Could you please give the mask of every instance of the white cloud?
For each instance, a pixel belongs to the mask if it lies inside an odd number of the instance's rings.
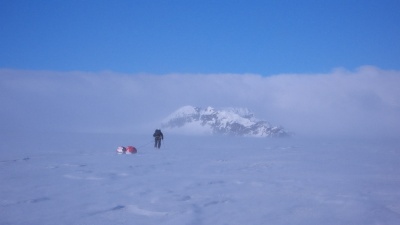
[[[389,71],[367,66],[354,71],[339,69],[327,74],[287,74],[265,77],[249,74],[203,74],[135,75],[119,74],[111,72],[88,73],[84,72],[22,71],[16,70],[0,70],[1,125],[3,130],[63,130],[109,132],[147,132],[160,125],[162,119],[177,108],[186,105],[224,107],[247,107],[254,112],[256,117],[266,120],[276,125],[282,125],[286,128],[300,134],[318,134],[331,135],[336,134],[379,135],[398,134],[400,125],[400,71]]]

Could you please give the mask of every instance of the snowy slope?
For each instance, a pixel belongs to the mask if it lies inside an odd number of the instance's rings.
[[[152,147],[151,136],[66,134],[7,135],[1,144],[0,161],[0,224],[38,224],[45,225],[98,224],[139,224],[143,225],[164,224],[230,224],[275,225],[302,224],[347,225],[400,224],[400,179],[398,174],[400,162],[399,142],[387,142],[327,140],[273,139],[171,136],[166,133],[162,148],[158,151]],[[133,145],[138,148],[138,155],[116,155],[115,150],[118,145]]]
[[[282,127],[276,126],[272,126],[267,122],[256,119],[252,113],[247,109],[236,108],[216,109],[212,107],[207,107],[203,109],[198,107],[188,106],[183,106],[164,119],[162,127],[171,131],[185,133],[198,133],[221,134],[225,134],[235,136],[271,137],[280,137],[289,135]]]

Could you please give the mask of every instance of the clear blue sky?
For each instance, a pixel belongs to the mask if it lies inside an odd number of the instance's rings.
[[[363,65],[371,65],[386,69],[400,69],[400,1],[396,0],[295,0],[291,1],[279,0],[274,1],[224,0],[172,1],[138,0],[126,1],[44,0],[0,0],[0,68],[67,71],[101,71],[108,70],[125,73],[256,73],[264,75],[283,73],[310,73],[327,72],[337,67],[353,69]]]

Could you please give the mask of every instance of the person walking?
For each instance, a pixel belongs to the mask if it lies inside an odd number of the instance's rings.
[[[160,129],[156,129],[153,135],[154,139],[155,137],[155,142],[154,147],[159,149],[161,146],[161,140],[163,140],[164,136],[163,138],[163,134]]]

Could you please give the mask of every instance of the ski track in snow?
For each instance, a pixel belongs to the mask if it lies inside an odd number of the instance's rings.
[[[135,155],[117,155],[112,147],[98,149],[98,154],[88,151],[81,145],[68,152],[35,149],[28,152],[2,152],[0,162],[1,196],[0,209],[1,213],[0,224],[186,224],[351,224],[355,225],[382,224],[400,224],[400,177],[398,173],[400,157],[399,144],[376,143],[372,145],[348,142],[298,142],[287,140],[258,139],[246,138],[241,139],[189,138],[183,139],[171,137],[159,151],[148,146],[139,150]]]

